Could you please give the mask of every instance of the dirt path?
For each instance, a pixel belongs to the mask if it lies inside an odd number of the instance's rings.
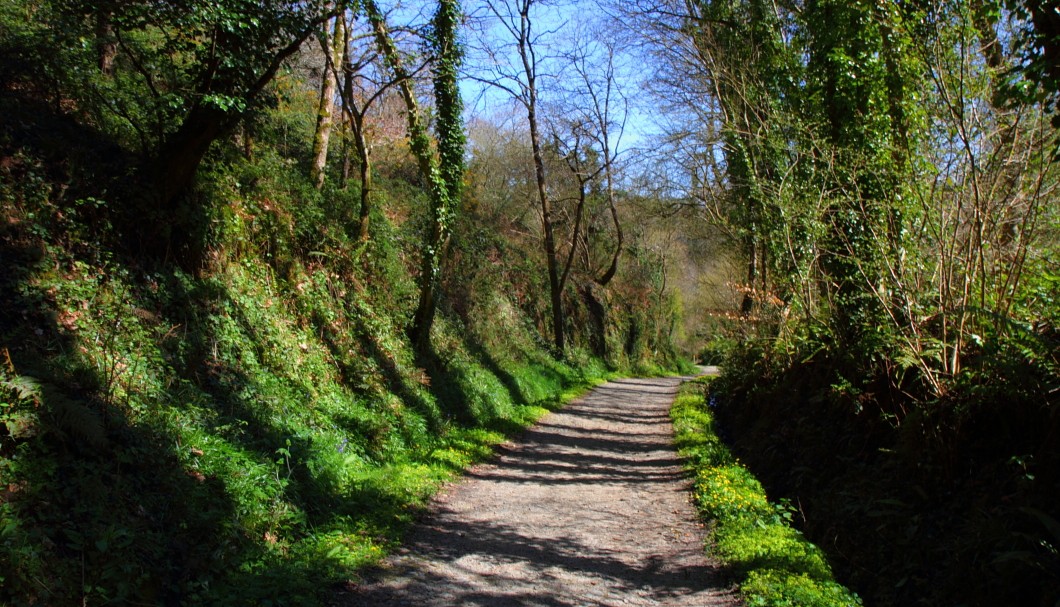
[[[406,548],[387,562],[378,579],[341,598],[340,605],[423,606],[572,606],[633,605],[704,606],[738,604],[717,568],[704,557],[704,532],[688,499],[688,485],[671,445],[672,433],[668,410],[681,379],[621,379],[601,386],[561,411],[547,416],[516,443],[505,445],[491,463],[478,466],[436,500],[428,517],[411,533]]]

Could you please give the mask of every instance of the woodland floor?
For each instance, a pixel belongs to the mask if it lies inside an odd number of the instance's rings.
[[[689,501],[689,485],[673,447],[669,410],[681,378],[621,379],[602,385],[561,411],[549,415],[515,442],[504,445],[491,462],[472,468],[464,479],[446,489],[434,501],[427,516],[411,532],[403,549],[370,574],[369,579],[336,597],[337,606],[545,606],[554,607],[630,605],[706,606],[739,604],[734,591],[723,570],[704,555],[705,530]]]

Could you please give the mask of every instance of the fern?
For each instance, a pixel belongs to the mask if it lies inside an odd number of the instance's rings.
[[[14,394],[14,399],[18,401],[25,401],[36,402],[39,396],[40,388],[39,382],[34,378],[26,376],[16,376],[12,378],[0,377],[0,386],[6,392]]]
[[[10,367],[0,372],[0,428],[5,432],[0,443],[0,453],[6,453],[9,447],[8,438],[13,442],[32,437],[36,432],[37,420],[35,410],[39,402],[40,385],[34,378],[11,374]]]

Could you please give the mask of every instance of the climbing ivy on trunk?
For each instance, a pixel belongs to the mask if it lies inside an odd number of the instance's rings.
[[[433,74],[437,121],[438,152],[436,156],[412,86],[411,75],[406,68],[389,33],[384,17],[374,0],[364,0],[363,5],[384,59],[398,82],[407,110],[410,147],[428,187],[430,196],[430,224],[421,248],[418,304],[408,331],[417,350],[424,353],[430,345],[430,332],[436,311],[441,270],[447,251],[464,173],[463,153],[466,138],[462,121],[462,105],[457,84],[457,70],[462,56],[457,36],[460,8],[457,0],[440,0],[431,28],[430,47],[433,54]]]

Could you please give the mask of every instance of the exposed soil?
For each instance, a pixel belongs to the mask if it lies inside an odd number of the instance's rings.
[[[493,461],[476,467],[462,480],[439,495],[426,518],[411,533],[403,550],[389,559],[370,581],[337,598],[337,604],[347,606],[559,606],[648,605],[690,606],[737,605],[736,595],[721,569],[704,556],[705,531],[689,501],[689,486],[672,446],[672,429],[668,412],[681,378],[619,380],[607,383],[557,413],[550,414],[516,442],[501,447]]]

